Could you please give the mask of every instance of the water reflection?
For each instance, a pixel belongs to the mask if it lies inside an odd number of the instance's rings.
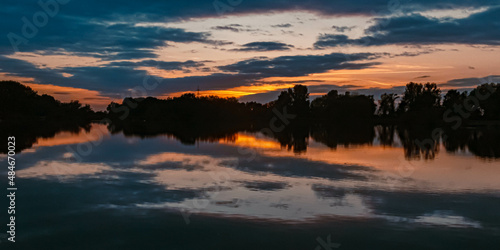
[[[493,139],[497,136],[495,129],[452,131],[439,134],[439,140],[431,140],[429,149],[414,149],[413,139],[423,139],[433,131],[418,132],[387,126],[353,128],[349,127],[303,126],[283,131],[273,137],[251,130],[212,134],[198,131],[196,136],[164,133],[144,135],[130,131],[123,133],[116,130],[108,131],[108,125],[94,123],[90,129],[81,129],[78,133],[57,132],[52,138],[39,138],[32,143],[38,148],[24,151],[18,155],[19,166],[18,177],[24,184],[24,195],[35,198],[39,192],[46,194],[44,202],[51,201],[61,207],[44,210],[36,198],[28,199],[23,209],[32,210],[32,220],[57,213],[58,217],[46,229],[55,235],[67,222],[87,213],[96,213],[105,226],[113,220],[110,215],[125,214],[127,219],[137,217],[158,226],[158,220],[168,214],[180,220],[189,215],[195,221],[201,218],[229,219],[238,225],[240,220],[263,221],[268,225],[295,224],[315,224],[323,234],[335,224],[346,228],[358,225],[357,232],[363,228],[372,228],[364,236],[369,237],[379,231],[395,233],[402,228],[414,230],[434,228],[447,233],[451,230],[479,230],[484,235],[497,236],[500,229],[500,219],[497,215],[500,204],[500,173],[497,144]],[[68,146],[100,141],[90,154],[80,158],[75,156],[76,151],[68,151]],[[28,221],[21,225],[28,231],[25,235],[37,235],[37,228],[31,227]],[[482,146],[484,141],[491,142],[490,146]]]
[[[29,168],[18,171],[17,175],[21,178],[40,178],[45,179],[50,178],[69,179],[73,177],[91,176],[95,176],[102,173],[107,170],[111,170],[111,168],[105,164],[96,164],[74,163],[70,163],[62,161],[41,161],[34,165]]]
[[[376,144],[391,147],[403,146],[405,158],[410,159],[434,159],[439,152],[440,146],[442,143],[448,152],[466,153],[470,152],[482,158],[500,158],[500,127],[496,126],[472,128],[462,128],[457,130],[436,128],[421,129],[398,127],[394,125],[384,125],[374,126],[367,124],[299,124],[289,125],[282,131],[271,134],[273,141],[278,142],[282,148],[298,153],[306,152],[311,139],[335,150],[339,145],[344,147]],[[233,141],[237,140],[236,134],[242,131],[258,132],[258,129],[245,126],[232,125],[227,128],[223,126],[209,126],[186,128],[171,127],[164,124],[151,125],[138,122],[121,127],[109,126],[111,133],[118,133],[122,132],[127,136],[135,136],[142,137],[164,135],[171,136],[185,144],[192,145],[198,141],[215,142],[222,140]]]
[[[44,139],[50,139],[51,143],[54,143],[54,138],[61,139],[60,133],[67,133],[69,138],[73,139],[84,130],[85,132],[89,132],[92,126],[88,123],[66,122],[59,122],[55,123],[51,122],[31,122],[11,123],[3,121],[5,122],[0,122],[0,137],[5,138],[12,135],[16,135],[16,151],[18,152],[33,147],[38,142],[43,143]],[[7,148],[0,148],[0,153],[7,154]],[[81,134],[86,136],[86,133]]]
[[[366,124],[349,125],[301,124],[293,124],[282,131],[266,136],[271,136],[270,140],[266,140],[267,146],[274,147],[279,144],[281,148],[300,154],[307,151],[311,141],[323,144],[332,149],[336,149],[340,146],[347,147],[372,145],[388,147],[403,147],[404,156],[409,160],[422,159],[432,160],[438,155],[442,144],[448,153],[466,154],[471,153],[482,158],[500,158],[500,126],[494,126],[471,128],[462,128],[457,130],[436,128],[421,129],[398,127],[394,125],[385,125],[373,126]],[[252,137],[244,137],[243,132],[257,133],[261,131],[255,126],[241,125],[180,127],[164,124],[155,124],[139,122],[124,124],[96,124],[55,126],[23,127],[22,134],[18,128],[7,127],[1,131],[7,131],[11,130],[13,134],[19,134],[19,141],[18,150],[22,150],[40,146],[48,146],[60,144],[72,144],[101,139],[110,134],[122,134],[128,137],[148,138],[149,137],[164,136],[175,139],[186,145],[194,145],[198,142],[236,142],[240,144],[244,140],[251,144]],[[259,147],[263,147],[264,140],[259,140]]]

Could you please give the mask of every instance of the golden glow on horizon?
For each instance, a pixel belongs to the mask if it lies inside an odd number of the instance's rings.
[[[83,104],[88,104],[92,106],[98,110],[104,110],[110,102],[121,102],[121,100],[109,98],[110,97],[101,96],[98,91],[89,90],[80,88],[66,87],[51,85],[30,83],[25,85],[27,85],[40,94],[47,94],[53,96],[57,100],[64,102],[69,102],[73,100],[79,100]]]
[[[221,97],[232,97],[239,98],[243,96],[269,92],[293,87],[294,85],[293,83],[281,84],[272,84],[264,83],[258,85],[242,86],[231,88],[224,90],[200,90],[199,93],[202,96],[208,96],[213,95]],[[163,96],[164,98],[169,97],[177,97],[187,93],[194,93],[194,91],[186,91],[184,92],[178,92]]]
[[[215,90],[203,91],[199,91],[200,96],[217,96],[223,98],[229,98],[233,97],[237,98],[248,95],[255,94],[253,93],[239,91],[223,90]],[[161,98],[176,97],[178,97],[184,94],[192,93],[196,93],[198,92],[191,91],[187,91],[185,92],[178,92],[170,94],[165,96],[161,96]]]

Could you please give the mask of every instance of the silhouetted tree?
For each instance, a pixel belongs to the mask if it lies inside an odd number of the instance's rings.
[[[379,100],[379,107],[377,113],[379,116],[387,118],[388,117],[394,117],[396,114],[396,101],[399,97],[395,94],[389,94],[385,93],[381,95],[381,100]]]
[[[422,84],[410,82],[406,87],[402,100],[399,106],[399,110],[402,112],[412,112],[427,111],[434,107],[439,107],[440,105],[441,95],[440,97],[441,92],[435,83],[430,83]]]
[[[190,124],[202,124],[207,122],[216,123],[228,123],[249,122],[253,119],[259,119],[266,110],[263,105],[254,103],[249,104],[241,103],[235,98],[223,98],[215,96],[208,96],[198,97],[191,93],[187,93],[179,97],[163,99],[159,99],[151,97],[143,98],[125,98],[121,104],[111,103],[107,108],[109,116],[112,120],[155,122],[164,122]]]
[[[5,138],[8,136],[16,136],[16,150],[20,151],[24,149],[29,148],[41,137],[53,137],[57,132],[64,131],[68,131],[74,133],[79,132],[82,128],[88,131],[90,128],[90,122],[94,119],[99,119],[96,113],[92,111],[88,105],[83,106],[77,101],[73,101],[69,103],[62,103],[55,99],[49,95],[39,95],[29,87],[14,81],[0,81],[0,137]],[[6,153],[7,148],[0,148],[0,153]]]
[[[472,118],[478,118],[488,120],[500,120],[500,84],[491,83],[489,84],[483,84],[477,87],[473,90],[471,92],[468,99],[464,104],[464,106],[473,106],[472,110],[476,110],[475,105],[479,104],[477,108],[479,110],[480,118],[477,114]],[[466,109],[469,107],[465,107]]]
[[[459,105],[463,105],[468,95],[466,91],[461,93],[457,90],[449,90],[444,97],[443,103],[443,107],[446,109],[453,110],[455,106]]]
[[[348,93],[341,95],[335,89],[325,95],[317,98],[311,103],[311,111],[315,120],[324,121],[346,122],[363,121],[368,121],[373,118],[376,107],[373,96],[357,95],[352,95]]]
[[[62,103],[51,96],[46,94],[40,95],[29,87],[25,86],[18,82],[12,81],[0,81],[0,119],[3,119],[11,121],[26,120],[65,120],[78,122],[89,121],[93,119],[98,119],[96,113],[87,105],[83,105],[78,101],[72,101],[69,103]]]
[[[289,89],[285,91],[281,91],[280,95],[279,95],[277,100],[270,102],[269,105],[271,109],[276,109],[280,112],[284,112],[285,108],[287,113],[297,115],[296,120],[300,120],[308,118],[310,109],[309,95],[307,87],[302,85],[295,85],[294,87]]]
[[[307,87],[302,85],[295,85],[292,89],[288,88],[288,92],[291,98],[291,113],[295,114],[300,118],[307,118],[309,114],[309,95]]]
[[[401,101],[398,107],[398,113],[404,121],[410,124],[421,126],[425,124],[429,125],[437,122],[442,119],[441,112],[442,114],[441,101],[441,91],[435,83],[431,83],[421,84],[411,82],[407,85]]]

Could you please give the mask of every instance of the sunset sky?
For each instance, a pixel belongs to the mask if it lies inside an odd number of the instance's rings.
[[[201,94],[239,97],[241,101],[267,102],[276,98],[279,92],[298,83],[307,85],[313,98],[334,89],[378,96],[385,92],[401,93],[408,82],[436,82],[444,90],[452,88],[468,90],[473,86],[487,82],[500,82],[500,0],[353,0],[265,1],[261,0],[127,1],[113,1],[41,0],[42,6],[35,1],[8,0],[2,2],[0,10],[0,30],[3,35],[0,41],[0,80],[16,80],[26,84],[41,93],[51,94],[62,102],[77,99],[101,110],[112,101],[117,101],[127,96],[176,96],[199,89]]]

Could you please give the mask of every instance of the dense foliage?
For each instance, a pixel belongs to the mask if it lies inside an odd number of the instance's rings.
[[[0,81],[0,119],[11,120],[9,121],[18,120],[34,119],[39,120],[49,120],[53,121],[58,120],[64,120],[83,121],[95,118],[98,118],[96,113],[91,109],[89,105],[83,105],[78,101],[72,101],[68,103],[63,103],[46,94],[40,95],[29,87],[14,81]]]

